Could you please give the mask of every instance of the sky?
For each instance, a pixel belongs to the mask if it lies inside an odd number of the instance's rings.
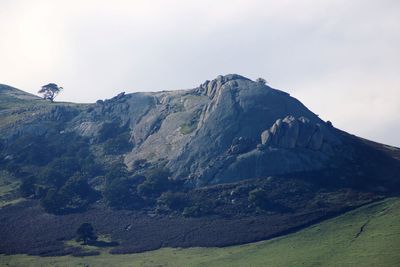
[[[57,101],[88,102],[110,98],[121,92],[154,91],[192,88],[221,74],[237,73],[252,79],[263,77],[273,87],[290,93],[323,119],[331,121],[337,127],[362,137],[400,147],[400,1],[396,0],[274,0],[203,0],[199,1],[183,0],[78,0],[0,0],[0,82],[35,94],[42,85],[52,82],[64,87],[64,91],[58,96]]]

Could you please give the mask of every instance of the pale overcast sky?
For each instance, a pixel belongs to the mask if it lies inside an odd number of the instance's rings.
[[[288,92],[326,120],[331,120],[335,126],[360,136],[400,147],[400,0],[394,0],[279,0],[273,1],[243,0],[203,0],[199,1],[181,0],[130,0],[87,0],[0,0],[0,82],[34,93],[44,84],[54,82],[66,88],[57,100],[80,102],[93,102],[99,99],[110,98],[120,92],[152,91],[191,88],[220,74],[237,73],[253,79],[261,76],[267,79],[271,86]]]

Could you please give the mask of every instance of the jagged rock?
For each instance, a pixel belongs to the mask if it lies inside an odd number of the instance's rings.
[[[298,147],[307,148],[315,150],[320,150],[324,140],[324,135],[321,129],[321,125],[317,123],[313,123],[308,119],[304,117],[296,118],[292,116],[288,116],[283,119],[279,119],[274,123],[270,129],[266,130],[261,133],[261,144],[264,145],[274,146],[284,148],[290,148],[290,149]]]
[[[74,130],[78,132],[80,135],[85,136],[92,137],[97,135],[100,129],[102,124],[90,121],[84,121],[76,126]]]
[[[262,132],[261,137],[261,143],[262,145],[266,145],[270,144],[273,135],[272,134],[270,131],[271,130],[266,130]]]
[[[114,100],[118,100],[124,97],[125,96],[125,92],[122,92],[120,93],[116,96],[112,99]]]

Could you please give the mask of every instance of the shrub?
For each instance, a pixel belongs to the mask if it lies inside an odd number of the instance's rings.
[[[211,214],[214,213],[214,207],[215,209],[217,203],[214,201],[208,199],[200,198],[195,198],[191,200],[190,206],[184,208],[182,214],[183,216],[188,217],[198,217]]]
[[[105,122],[102,126],[99,131],[98,140],[99,142],[103,142],[109,139],[112,139],[124,134],[128,133],[129,135],[129,129],[128,125],[122,126],[120,126],[120,122],[118,121],[113,121],[109,122]]]
[[[128,178],[129,176],[130,175],[128,170],[127,169],[125,164],[121,162],[120,162],[113,164],[109,169],[105,176],[106,178],[107,183],[109,183],[113,180],[118,179]]]
[[[51,163],[44,167],[42,169],[38,176],[39,182],[40,182],[53,187],[58,188],[62,187],[67,180],[76,172],[80,169],[80,165],[78,159],[70,157],[63,157],[54,159]]]
[[[137,192],[136,185],[138,181],[141,181],[145,178],[138,176],[132,178],[124,177],[115,178],[110,179],[110,177],[106,177],[106,184],[103,193],[104,198],[107,200],[109,206],[117,208],[125,208],[129,209],[136,208],[142,206],[143,202],[142,198],[138,196]]]
[[[35,194],[35,177],[32,175],[23,179],[23,180],[20,186],[20,190],[23,197],[28,197]]]
[[[267,82],[265,79],[260,77],[261,78],[257,78],[256,81],[257,83],[266,84]]]
[[[267,209],[269,204],[268,196],[267,195],[267,191],[261,188],[257,188],[249,192],[248,201],[254,206],[263,209]]]
[[[64,185],[58,190],[55,188],[50,188],[47,192],[44,198],[41,199],[41,203],[47,212],[57,214],[61,214],[71,212],[81,211],[85,209],[92,203],[99,198],[99,193],[93,189],[88,185],[86,177],[85,177],[80,174],[75,174],[74,176],[70,177]]]
[[[47,191],[47,193],[45,197],[41,199],[41,204],[47,212],[56,214],[60,214],[62,213],[67,201],[62,194],[59,194],[56,189],[52,188]]]
[[[116,137],[117,133],[118,134],[120,133],[116,130],[120,128],[119,123],[120,122],[114,121],[110,122],[105,122],[100,129],[99,132],[98,140],[101,142],[106,140],[110,138]]]
[[[172,187],[173,182],[169,179],[170,175],[170,173],[168,169],[162,168],[157,168],[148,172],[146,176],[146,180],[136,188],[139,195],[147,198],[158,197],[161,193],[166,191],[170,188]]]
[[[166,206],[168,209],[173,210],[182,210],[188,204],[187,197],[185,193],[168,191],[168,192],[163,193],[157,200],[157,204],[162,206]]]
[[[266,211],[281,212],[289,212],[292,210],[291,209],[283,205],[268,198],[268,193],[265,189],[259,188],[257,188],[249,192],[249,196],[248,199],[251,205],[255,206],[255,207]]]
[[[116,155],[125,153],[131,150],[133,146],[131,142],[130,141],[130,134],[128,133],[124,133],[119,135],[114,138],[108,140],[104,143],[103,150],[105,154],[107,154]]]
[[[106,183],[103,192],[103,196],[107,201],[109,206],[117,208],[127,208],[131,207],[135,205],[136,200],[138,200],[135,183],[134,179],[129,178],[130,174],[125,165],[119,162],[120,163],[113,164],[105,176]]]
[[[89,185],[86,177],[80,173],[76,173],[76,174],[69,178],[68,180],[60,190],[60,194],[61,194],[67,199],[66,208],[72,210],[81,210],[87,208],[89,204],[93,202],[99,198],[100,194]]]

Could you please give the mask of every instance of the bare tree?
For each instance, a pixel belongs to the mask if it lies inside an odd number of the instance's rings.
[[[58,87],[57,84],[51,83],[48,84],[43,86],[42,86],[41,90],[38,91],[38,93],[43,94],[43,97],[45,100],[48,99],[52,102],[54,101],[54,99],[60,92],[63,88],[62,87]]]

